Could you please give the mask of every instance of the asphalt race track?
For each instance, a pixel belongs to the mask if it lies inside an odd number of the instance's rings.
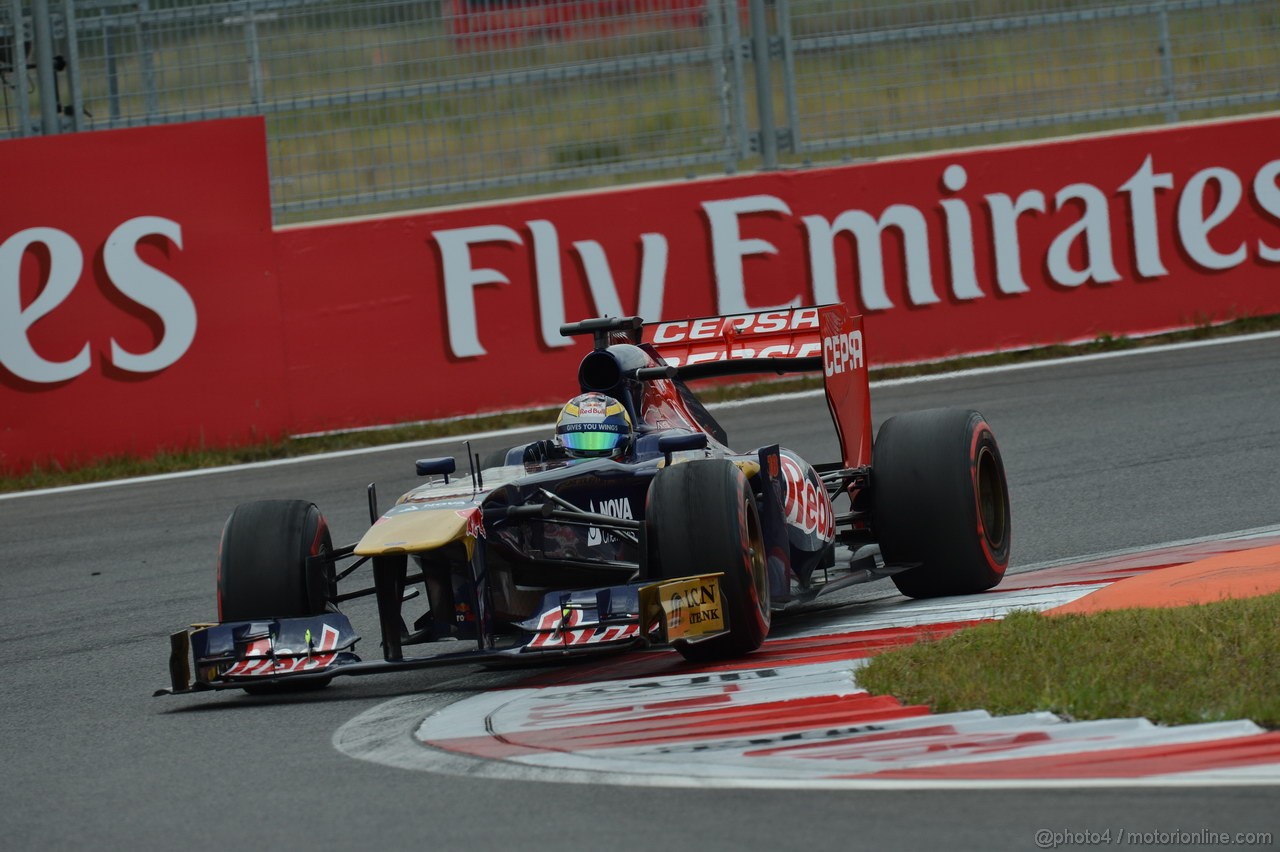
[[[1035,849],[1037,832],[1280,832],[1275,787],[905,791],[685,789],[521,782],[410,771],[350,758],[333,747],[334,733],[348,721],[394,698],[421,693],[447,699],[517,682],[522,675],[469,668],[343,679],[318,694],[258,699],[238,693],[151,698],[167,680],[167,634],[188,623],[214,617],[213,560],[221,525],[237,501],[265,497],[304,497],[318,502],[342,542],[358,537],[367,522],[364,485],[376,480],[383,506],[414,484],[413,458],[457,452],[454,445],[438,445],[119,486],[0,500],[0,729],[3,746],[0,841],[6,849],[271,847],[289,849],[697,848]],[[875,388],[873,400],[876,423],[899,411],[945,405],[973,406],[984,412],[1000,440],[1010,478],[1017,571],[1082,556],[1280,524],[1280,339],[1273,337]],[[834,441],[820,395],[717,410],[735,446],[750,447],[779,440],[817,462],[834,455]],[[847,606],[896,595],[890,583],[863,586]],[[351,607],[352,619],[367,637],[377,634],[370,607]],[[520,437],[476,442],[480,454]]]

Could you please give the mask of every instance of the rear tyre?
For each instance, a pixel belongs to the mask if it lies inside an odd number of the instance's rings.
[[[313,562],[309,568],[307,558],[332,551],[332,541],[327,523],[314,503],[296,500],[271,500],[246,503],[236,507],[224,526],[219,554],[217,584],[220,621],[238,621],[265,618],[303,617],[322,614],[334,596],[335,583],[332,563]]]
[[[980,413],[967,409],[951,408],[914,412],[889,418],[881,427],[873,449],[874,528],[885,563],[921,563],[918,567],[893,576],[894,583],[902,594],[918,598],[975,593],[994,587],[1002,578],[1009,562],[1011,529],[1010,505],[1004,466],[993,432]]]
[[[759,647],[768,633],[771,619],[765,543],[755,498],[744,475],[734,464],[720,458],[686,462],[659,471],[650,487],[646,512],[651,555],[657,559],[657,579],[669,579],[720,571],[723,605],[730,624],[728,634],[698,643],[677,640],[672,646],[689,661],[704,662],[743,656]]]

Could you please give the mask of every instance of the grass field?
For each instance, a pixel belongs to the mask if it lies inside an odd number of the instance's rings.
[[[892,694],[907,703],[926,704],[939,713],[981,708],[1000,715],[1046,710],[1074,720],[1140,717],[1168,725],[1247,718],[1269,728],[1280,728],[1280,643],[1275,642],[1275,627],[1280,621],[1280,594],[1183,607],[1127,610],[1055,616],[1017,611],[1000,621],[970,628],[937,641],[927,641],[878,655],[858,674],[859,683],[872,692]]]

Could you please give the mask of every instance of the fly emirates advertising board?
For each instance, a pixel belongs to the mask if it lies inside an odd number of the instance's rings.
[[[779,309],[840,301],[862,316],[870,366],[1174,328],[1280,311],[1280,115],[1259,117],[957,152],[822,169],[790,170],[573,194],[271,229],[263,123],[244,119],[4,142],[0,168],[23,201],[0,211],[0,465],[9,470],[52,461],[74,463],[105,454],[252,441],[275,436],[552,404],[575,393],[576,364],[587,344],[558,335],[561,323],[608,313],[672,321],[663,333],[695,336],[710,325],[687,321],[721,314],[751,314],[743,327],[769,327]]]

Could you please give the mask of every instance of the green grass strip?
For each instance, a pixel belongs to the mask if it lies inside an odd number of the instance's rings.
[[[1280,648],[1275,631],[1280,619],[1280,595],[1273,595],[1176,608],[1139,609],[1053,616],[1019,610],[1001,621],[968,628],[941,640],[925,642],[880,654],[858,673],[858,682],[873,693],[890,694],[907,703],[928,705],[937,712],[985,709],[997,715],[1046,710],[1074,720],[1145,717],[1162,725],[1248,719],[1268,728],[1280,727]]]
[[[126,455],[81,461],[75,459],[35,466],[22,475],[0,474],[0,493],[47,488],[303,456],[329,452],[404,443],[554,421],[557,407],[525,410],[314,436],[268,440],[233,448],[167,447],[148,458]],[[1140,338],[1102,336],[1085,344],[1059,345],[942,360],[925,363],[871,369],[871,381],[926,375],[1147,347],[1155,345],[1253,333],[1280,329],[1280,315],[1241,318],[1219,324],[1201,322],[1189,330]],[[821,377],[805,377],[728,385],[715,385],[699,388],[700,398],[709,403],[821,388]]]

